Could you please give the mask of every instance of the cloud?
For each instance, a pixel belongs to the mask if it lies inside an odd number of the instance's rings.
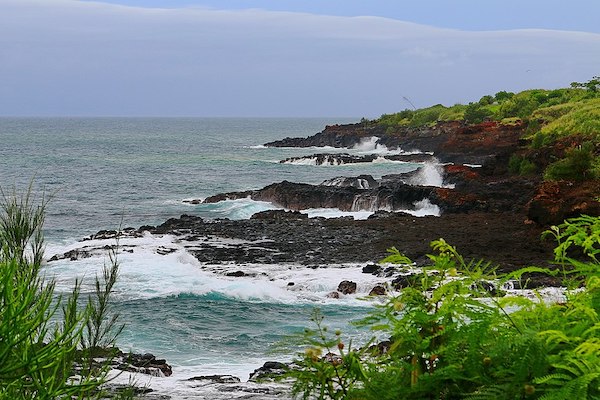
[[[499,90],[518,90],[534,87],[559,87],[597,75],[597,56],[600,52],[600,35],[591,33],[531,30],[487,32],[469,32],[437,28],[377,17],[339,17],[257,10],[229,11],[202,8],[150,9],[65,0],[0,0],[0,115],[175,115],[222,116],[375,116],[405,108],[402,98],[406,96],[419,106],[470,101]]]

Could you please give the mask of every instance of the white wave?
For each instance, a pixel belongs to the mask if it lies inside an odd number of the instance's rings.
[[[371,211],[360,210],[354,211],[343,211],[339,209],[335,208],[314,208],[310,209],[301,210],[300,212],[309,216],[309,218],[315,218],[320,217],[329,218],[352,217],[356,220],[364,220],[374,213]]]
[[[378,143],[379,137],[375,136],[364,138],[357,144],[350,149],[357,151],[360,154],[398,154],[400,150],[395,150],[393,151],[389,150],[387,146]]]
[[[381,164],[414,164],[406,161],[392,160],[388,159],[383,156],[378,156],[377,158],[372,161],[372,163]]]
[[[440,207],[436,205],[431,203],[429,199],[424,199],[414,203],[415,209],[413,210],[401,210],[404,212],[412,215],[417,217],[428,216],[440,216],[441,212]]]
[[[243,364],[234,364],[230,360],[226,362],[205,364],[189,367],[173,366],[173,377],[154,377],[150,375],[113,370],[109,375],[111,384],[130,385],[132,381],[139,387],[152,389],[153,398],[167,398],[175,400],[188,399],[208,399],[215,400],[250,399],[274,400],[284,398],[291,398],[290,385],[282,383],[261,383],[247,382],[249,374],[269,360],[263,358],[247,359]],[[243,383],[218,384],[205,380],[204,381],[191,379],[195,377],[213,375],[231,375],[241,379]],[[291,357],[282,358],[282,356],[278,355],[284,362],[291,361]]]
[[[259,201],[253,200],[248,197],[246,198],[231,200],[226,200],[215,203],[202,204],[198,205],[196,210],[202,217],[215,218],[227,218],[235,220],[248,219],[254,214],[263,211],[278,209],[280,208],[269,202]]]
[[[361,154],[375,154],[386,155],[409,154],[418,154],[416,153],[407,153],[399,148],[392,150],[385,145],[378,143],[379,137],[375,136],[370,137],[362,138],[360,142],[352,147],[351,149]]]
[[[443,164],[433,161],[435,162],[426,162],[422,164],[419,168],[417,172],[408,182],[409,184],[423,186],[429,186],[442,187],[453,188],[455,185],[450,185],[444,184],[444,171]]]
[[[243,148],[248,149],[267,149],[268,147],[264,145],[260,144],[262,145],[243,146]]]
[[[464,166],[472,168],[482,168],[483,166],[484,165],[476,164],[463,164]]]
[[[365,305],[358,297],[365,296],[376,284],[383,283],[383,279],[362,272],[361,264],[336,265],[313,269],[298,264],[247,264],[241,265],[233,263],[217,264],[200,263],[186,248],[191,246],[200,251],[203,245],[218,246],[226,248],[241,241],[216,238],[199,238],[194,242],[170,235],[155,235],[147,234],[139,238],[121,238],[118,259],[120,266],[119,278],[115,288],[115,296],[121,300],[145,299],[183,294],[203,295],[218,293],[228,297],[245,300],[289,303],[319,303],[338,302]],[[44,271],[47,276],[56,280],[57,290],[65,293],[70,291],[76,279],[81,279],[83,293],[93,291],[94,276],[100,275],[107,258],[105,246],[116,244],[113,239],[78,242],[67,246],[52,245],[47,250],[61,254],[67,251],[84,247],[91,252],[91,256],[74,261],[68,260],[53,261],[45,264]],[[351,280],[358,283],[357,294],[331,300],[327,295],[336,289],[341,280]],[[227,273],[243,270],[247,276],[229,277]],[[163,256],[165,249],[172,252]],[[256,242],[256,246],[260,246],[262,242]]]
[[[189,197],[191,198],[178,199],[174,199],[166,200],[161,202],[162,205],[167,205],[167,206],[171,205],[182,206],[180,205],[189,206],[194,206],[195,204],[190,203],[193,201],[197,201],[202,202],[205,198],[203,197]]]
[[[320,186],[337,187],[341,187],[350,186],[354,187],[358,189],[362,189],[366,190],[372,187],[367,179],[359,178],[336,177],[331,179],[326,180],[321,183]]]

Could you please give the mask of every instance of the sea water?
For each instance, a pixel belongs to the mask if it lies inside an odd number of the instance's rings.
[[[278,207],[272,204],[244,199],[213,204],[189,204],[184,200],[199,199],[222,192],[256,189],[283,180],[316,184],[333,177],[372,174],[376,179],[383,175],[415,170],[415,164],[384,162],[330,166],[278,163],[283,159],[327,152],[374,153],[384,155],[388,150],[370,139],[353,149],[311,148],[265,148],[263,143],[287,137],[305,137],[319,132],[328,124],[353,122],[343,118],[297,119],[196,118],[0,118],[0,185],[4,192],[26,188],[32,181],[39,200],[42,192],[48,201],[45,229],[48,257],[82,246],[81,239],[100,230],[158,224],[185,213],[212,219],[221,218],[244,219],[259,211]],[[378,278],[361,273],[361,265],[339,265],[315,270],[296,265],[243,265],[254,276],[234,278],[215,273],[211,266],[201,264],[171,237],[147,235],[141,238],[123,239],[120,245],[133,247],[135,251],[119,253],[120,275],[115,294],[115,307],[125,328],[117,343],[124,351],[149,352],[173,364],[175,377],[215,374],[234,374],[246,381],[249,372],[270,360],[289,360],[296,349],[291,346],[288,354],[272,354],[273,345],[309,326],[312,310],[318,306],[325,315],[327,325],[367,339],[369,332],[360,332],[349,322],[362,318],[373,305],[360,299],[378,282]],[[57,280],[57,291],[69,292],[76,278],[84,279],[83,291],[91,290],[90,282],[107,260],[106,254],[97,254],[93,257],[75,261],[65,260],[47,263],[43,272]],[[328,299],[327,294],[335,290],[341,278],[358,281],[358,294],[337,299]],[[338,209],[306,210],[310,217],[344,215]],[[373,210],[359,210],[349,215],[365,219]],[[170,255],[160,255],[155,251],[161,246],[175,249]],[[111,245],[112,241],[87,241],[90,246]],[[442,183],[434,175],[433,183]],[[430,205],[424,203],[421,213]]]

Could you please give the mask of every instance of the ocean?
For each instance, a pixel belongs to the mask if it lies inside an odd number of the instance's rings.
[[[385,153],[389,151],[369,140],[353,149],[295,148],[264,148],[263,143],[287,137],[305,137],[321,131],[328,124],[347,123],[355,120],[339,118],[267,119],[255,118],[0,118],[0,185],[5,192],[13,188],[24,189],[32,182],[39,199],[42,193],[49,199],[45,228],[47,257],[82,246],[81,239],[98,231],[159,224],[172,217],[189,214],[209,219],[245,219],[258,211],[277,208],[271,204],[246,199],[209,204],[188,204],[185,200],[200,199],[223,192],[257,189],[284,180],[316,184],[333,177],[372,174],[376,179],[386,174],[412,171],[418,166],[409,163],[383,162],[356,165],[320,166],[309,161],[281,164],[280,160],[319,153],[341,151],[356,154]],[[316,306],[324,312],[326,325],[366,339],[371,333],[357,330],[350,322],[359,319],[372,309],[373,303],[361,299],[380,279],[360,272],[362,265],[335,265],[315,270],[296,265],[244,265],[237,268],[254,273],[252,277],[232,278],[216,273],[196,260],[172,237],[147,235],[141,238],[123,238],[121,247],[131,246],[136,250],[119,254],[120,276],[115,293],[115,308],[126,327],[117,344],[125,351],[152,353],[173,365],[174,373],[169,382],[158,382],[158,386],[173,386],[172,382],[199,375],[231,374],[247,381],[249,372],[270,360],[290,361],[297,349],[291,345],[288,353],[273,353],[274,345],[309,326],[311,312]],[[43,272],[56,280],[58,292],[68,292],[77,278],[84,278],[83,291],[91,290],[90,282],[108,258],[104,253],[75,261],[63,260],[47,263]],[[329,299],[326,294],[336,289],[341,277],[358,282],[358,294]],[[359,210],[349,213],[328,209],[307,211],[311,217],[351,215],[365,219],[373,210]],[[162,246],[176,248],[172,254],[160,255],[155,251]],[[111,240],[89,241],[85,245],[114,244]]]

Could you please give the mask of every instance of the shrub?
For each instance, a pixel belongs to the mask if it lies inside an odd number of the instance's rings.
[[[567,221],[547,232],[557,238],[555,260],[562,268],[563,275],[573,281],[585,283],[583,287],[565,291],[565,300],[560,302],[545,301],[539,294],[534,299],[512,295],[497,297],[489,290],[491,278],[500,287],[508,281],[521,280],[525,274],[534,272],[555,275],[561,271],[532,267],[525,268],[504,276],[496,275],[490,265],[482,262],[468,262],[451,246],[441,239],[432,243],[435,254],[429,256],[434,265],[423,268],[414,285],[402,290],[398,296],[391,297],[362,323],[389,336],[388,350],[383,352],[377,346],[352,348],[339,332],[328,335],[321,319],[315,320],[317,330],[307,330],[305,340],[311,347],[298,360],[299,369],[288,372],[294,380],[294,393],[305,399],[316,397],[322,399],[499,399],[592,399],[600,397],[600,334],[598,328],[600,316],[600,217],[583,217]],[[393,254],[383,261],[406,263],[410,261],[393,248]],[[567,256],[574,247],[587,258],[578,261]]]
[[[469,123],[480,123],[492,116],[492,112],[486,107],[485,107],[480,103],[469,103],[465,110],[464,115],[464,120]]]
[[[65,399],[92,398],[100,395],[99,387],[106,381],[108,365],[92,368],[79,368],[75,379],[75,362],[82,363],[80,346],[85,336],[84,330],[94,311],[98,311],[92,303],[82,309],[78,304],[80,299],[79,283],[75,283],[72,293],[66,297],[56,295],[54,281],[44,279],[40,272],[42,264],[44,244],[42,229],[47,202],[43,200],[36,207],[30,189],[23,195],[2,193],[0,208],[0,399]],[[98,280],[96,286],[102,286]],[[101,319],[107,315],[103,312]]]
[[[537,168],[535,164],[531,161],[526,158],[522,157],[517,154],[513,154],[509,160],[508,168],[509,172],[513,174],[524,175],[531,175],[537,172]]]
[[[595,167],[594,147],[591,142],[584,142],[582,145],[568,150],[564,158],[549,165],[544,172],[544,179],[549,180],[570,180],[579,181],[597,178]]]

